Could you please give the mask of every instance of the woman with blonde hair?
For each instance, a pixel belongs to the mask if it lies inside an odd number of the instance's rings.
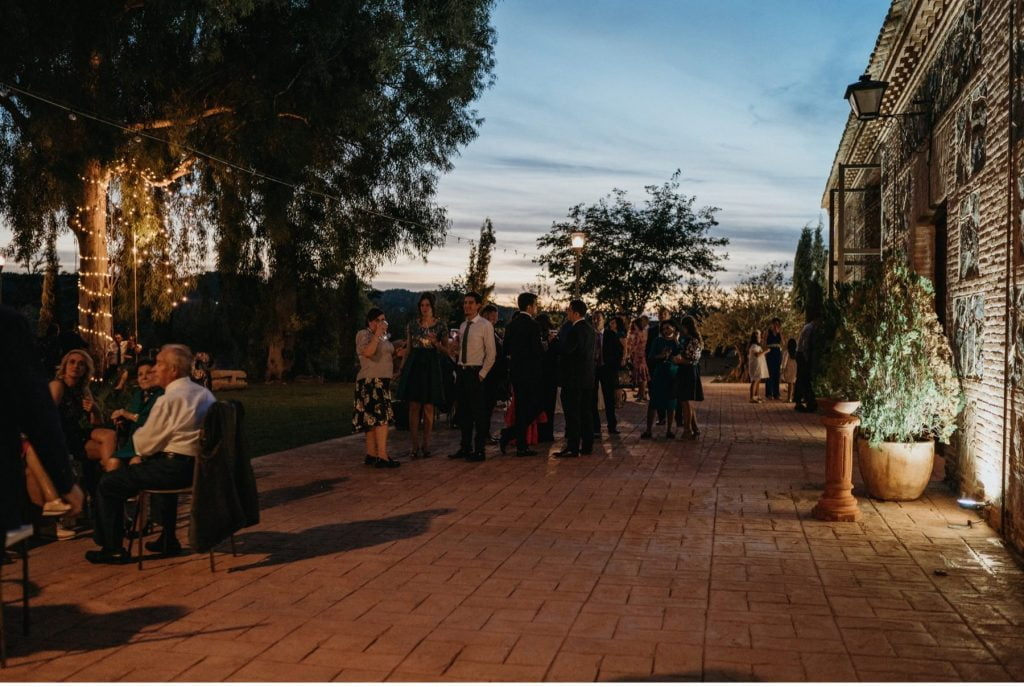
[[[85,446],[93,427],[99,423],[99,412],[89,385],[95,374],[95,366],[88,352],[82,349],[73,349],[64,355],[58,367],[54,379],[48,384],[51,396],[58,410],[61,426],[74,467],[81,477],[81,483],[91,500],[95,498],[96,488],[100,475],[99,465],[87,458]]]

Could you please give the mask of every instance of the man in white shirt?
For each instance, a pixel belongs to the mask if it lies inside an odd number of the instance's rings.
[[[471,292],[465,295],[463,301],[465,320],[460,327],[457,343],[456,408],[457,422],[461,432],[460,450],[448,456],[454,459],[463,458],[471,463],[485,460],[484,448],[489,438],[490,418],[487,409],[484,381],[495,362],[496,352],[493,327],[490,322],[479,314],[482,298],[479,293]]]
[[[126,465],[104,475],[97,490],[97,509],[94,539],[102,550],[86,552],[86,559],[94,563],[124,563],[130,556],[123,546],[124,528],[124,502],[144,489],[181,489],[192,484],[195,459],[200,450],[200,434],[206,414],[215,401],[211,392],[188,378],[194,360],[191,351],[183,345],[169,344],[161,348],[151,375],[166,392],[155,403],[146,423],[134,433],[133,441],[138,454]],[[146,548],[168,554],[179,552],[181,547],[173,533],[178,509],[176,495],[162,495],[161,508],[163,531],[159,540]]]

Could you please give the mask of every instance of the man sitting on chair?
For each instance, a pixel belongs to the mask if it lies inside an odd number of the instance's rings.
[[[101,549],[87,552],[86,559],[93,563],[125,563],[130,556],[123,546],[124,530],[124,502],[145,489],[184,489],[192,484],[195,459],[200,449],[200,434],[206,414],[215,401],[211,391],[189,380],[193,359],[192,352],[181,344],[167,344],[161,348],[152,372],[155,382],[166,391],[155,403],[146,423],[135,432],[133,439],[137,454],[129,463],[103,475],[98,487],[96,523],[94,539]],[[164,495],[160,500],[154,495],[154,506],[159,500],[162,528],[161,538],[146,545],[148,550],[169,554],[180,552],[181,547],[175,535],[177,511],[177,495]]]

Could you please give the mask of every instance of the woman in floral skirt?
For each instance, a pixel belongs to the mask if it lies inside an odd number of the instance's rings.
[[[355,341],[359,362],[359,369],[356,382],[353,422],[355,430],[363,432],[366,437],[366,451],[365,464],[381,468],[399,467],[400,463],[388,456],[387,443],[388,426],[393,419],[390,389],[394,366],[393,361],[394,346],[387,338],[387,322],[383,311],[378,308],[371,308],[366,317],[367,327],[357,333]]]

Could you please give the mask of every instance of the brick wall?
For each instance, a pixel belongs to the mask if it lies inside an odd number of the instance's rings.
[[[911,12],[916,25],[904,28],[908,35],[930,36],[918,49],[925,57],[910,73],[899,76],[910,93],[929,86],[925,79],[931,57],[939,53],[942,42],[951,40],[953,22],[946,22],[943,28],[921,26],[935,16],[954,17],[979,6],[981,11],[981,60],[967,82],[933,124],[931,141],[895,168],[885,162],[899,159],[901,127],[893,120],[876,123],[876,159],[883,162],[883,244],[887,253],[902,254],[925,275],[945,269],[944,319],[952,344],[980,336],[980,365],[973,356],[962,356],[961,379],[967,405],[951,452],[950,469],[965,495],[987,499],[996,504],[987,516],[1017,548],[1024,549],[1024,397],[1009,387],[1007,372],[1012,352],[1011,333],[1021,329],[1014,310],[1008,307],[1009,296],[1024,277],[1016,225],[1022,203],[1018,198],[1018,173],[1024,166],[1024,140],[1010,144],[1011,78],[1010,42],[1011,12],[1016,11],[1015,36],[1024,38],[1021,0],[983,0],[978,6],[969,0],[948,0],[942,13]],[[933,262],[943,247],[935,245],[935,233],[931,218],[944,206],[946,219],[945,265]],[[980,308],[982,316],[978,327],[970,327],[971,313]],[[935,6],[937,0],[916,0],[915,4]]]

